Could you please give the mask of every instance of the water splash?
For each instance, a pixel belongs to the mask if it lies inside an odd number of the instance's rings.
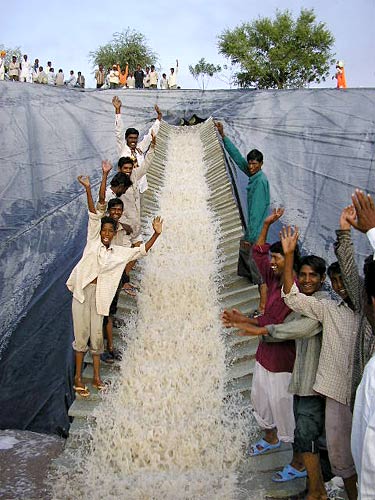
[[[128,347],[122,363],[119,380],[95,412],[96,423],[88,456],[77,455],[74,472],[55,483],[55,498],[126,499],[130,500],[157,499],[169,500],[184,499],[232,499],[237,495],[236,471],[246,437],[246,422],[238,408],[238,401],[225,398],[226,365],[224,345],[219,317],[218,282],[220,263],[217,252],[219,240],[219,226],[208,206],[209,192],[205,178],[202,145],[198,127],[174,130],[170,133],[165,168],[164,183],[159,195],[159,212],[165,220],[164,230],[155,247],[143,262],[142,291],[139,295],[136,328],[128,328]]]

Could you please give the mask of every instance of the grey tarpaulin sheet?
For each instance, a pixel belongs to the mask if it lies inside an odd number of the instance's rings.
[[[71,350],[72,333],[70,313],[71,297],[63,284],[82,251],[85,241],[87,216],[84,193],[75,178],[81,173],[89,174],[96,189],[100,179],[100,159],[105,158],[117,161],[113,128],[114,116],[111,100],[116,91],[79,91],[8,82],[0,82],[0,146],[1,168],[0,224],[1,230],[0,257],[1,261],[0,284],[0,428],[15,427],[48,432],[60,432],[68,427],[66,409],[71,400],[72,355]],[[213,116],[223,121],[228,135],[244,154],[255,147],[263,151],[265,156],[264,170],[270,180],[272,204],[286,207],[285,222],[300,225],[304,249],[332,259],[332,244],[341,208],[348,204],[353,188],[358,187],[374,193],[375,89],[350,89],[343,91],[320,90],[260,91],[229,90],[205,92],[195,91],[119,91],[125,103],[124,116],[125,126],[134,126],[145,132],[155,117],[153,105],[158,103],[167,121],[176,124],[195,113],[200,117]],[[370,250],[364,235],[354,235],[360,261]],[[243,202],[247,179],[240,171],[236,180]]]

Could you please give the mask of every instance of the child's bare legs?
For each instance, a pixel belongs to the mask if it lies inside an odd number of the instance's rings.
[[[107,346],[107,350],[111,352],[113,351],[113,324],[112,317],[108,315],[106,327]]]
[[[102,380],[100,378],[100,355],[98,354],[93,354],[92,352],[93,364],[93,385],[96,386],[103,386],[104,384]]]
[[[82,381],[82,371],[83,361],[85,354],[84,352],[75,351],[75,362],[76,366],[75,371],[74,386],[84,388],[85,386]]]

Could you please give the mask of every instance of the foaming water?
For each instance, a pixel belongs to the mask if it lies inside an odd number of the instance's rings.
[[[177,129],[170,133],[164,181],[159,197],[159,212],[165,221],[163,233],[150,253],[143,261],[142,290],[138,298],[138,314],[134,328],[128,327],[128,346],[122,362],[119,380],[95,412],[96,425],[92,432],[91,448],[86,456],[77,456],[75,472],[57,480],[54,498],[161,499],[165,500],[188,499],[230,499],[236,497],[236,470],[246,436],[246,423],[234,401],[225,400],[225,350],[219,317],[218,286],[220,264],[217,252],[219,237],[218,225],[207,205],[209,193],[204,174],[203,151],[198,127]]]

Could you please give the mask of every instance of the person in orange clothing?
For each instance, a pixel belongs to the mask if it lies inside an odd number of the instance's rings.
[[[119,74],[119,85],[122,87],[126,87],[127,83],[128,71],[128,63],[126,63],[126,68],[122,70],[120,69],[120,65],[117,66]]]
[[[336,65],[336,72],[335,77],[337,80],[337,87],[338,89],[343,88],[347,88],[345,73],[344,65],[342,61],[338,61]]]

